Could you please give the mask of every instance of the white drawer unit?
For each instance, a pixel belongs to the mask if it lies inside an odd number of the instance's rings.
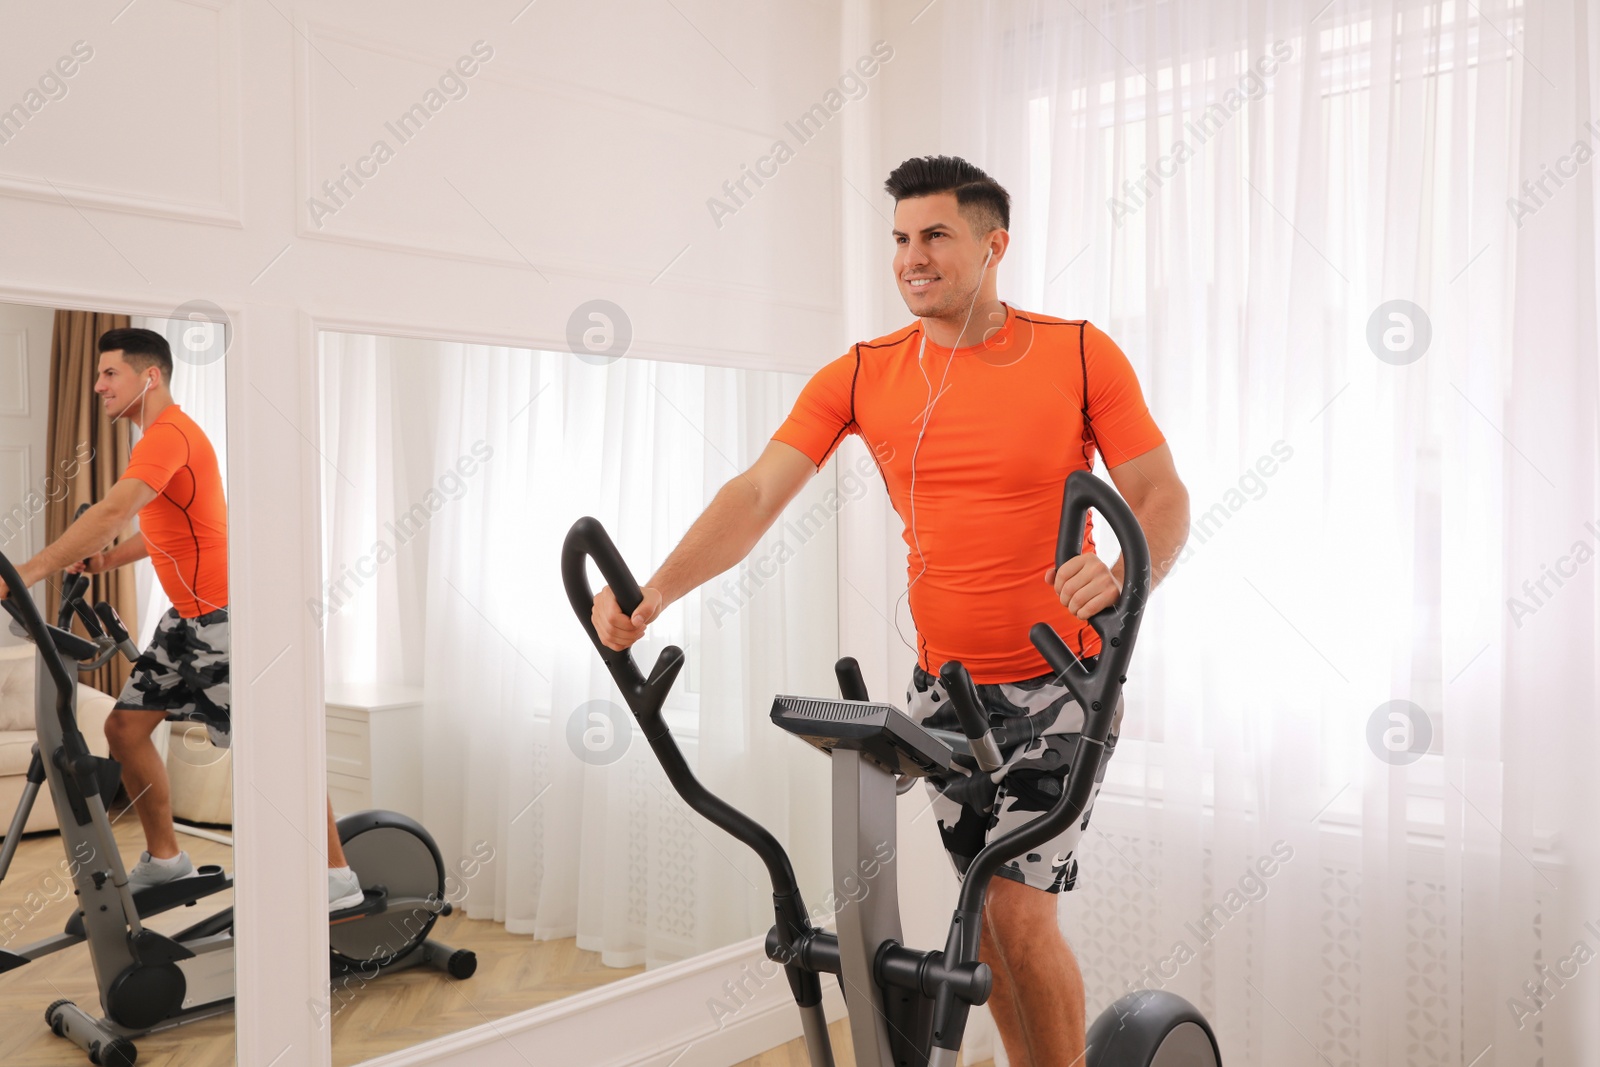
[[[372,808],[393,810],[420,820],[422,793],[422,691],[420,687],[370,683],[328,685],[325,698],[327,741],[328,791],[336,816]]]

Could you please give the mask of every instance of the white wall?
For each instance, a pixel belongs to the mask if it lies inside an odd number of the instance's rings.
[[[840,306],[844,186],[839,181],[840,133],[826,128],[718,228],[705,201],[767,151],[787,121],[824,97],[846,62],[871,50],[859,17],[843,21],[833,6],[621,3],[442,6],[411,0],[250,4],[221,0],[118,0],[96,5],[29,5],[8,16],[0,155],[0,300],[166,316],[190,300],[210,300],[231,316],[229,464],[238,746],[239,1063],[326,1065],[327,1043],[308,1004],[326,981],[321,869],[300,828],[320,826],[323,801],[319,642],[305,604],[318,590],[315,340],[318,327],[562,348],[569,316],[581,302],[603,297],[623,306],[635,329],[631,355],[807,371],[849,343]],[[494,55],[404,144],[384,126],[419,100],[480,40]],[[387,137],[395,154],[330,213],[313,216],[307,199]],[[568,1063],[558,1038],[533,1031],[505,1039]],[[585,1034],[630,1032],[601,1018]],[[629,1020],[626,1000],[596,1009]]]
[[[45,501],[51,494],[64,491],[64,480],[58,475],[51,479],[47,460],[50,353],[54,312],[48,308],[0,304],[0,549],[16,566],[43,547],[45,536]],[[24,641],[10,634],[9,627],[0,627],[0,648]]]

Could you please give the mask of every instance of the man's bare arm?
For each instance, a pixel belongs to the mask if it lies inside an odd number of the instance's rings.
[[[791,446],[776,442],[769,445],[757,462],[748,470],[726,483],[647,584],[661,592],[664,607],[742,561],[816,470],[809,459]]]
[[[149,550],[141,532],[135,532],[133,536],[123,540],[107,550],[89,569],[91,573],[99,573],[134,563],[149,556]]]
[[[792,446],[772,441],[751,468],[727,482],[644,587],[645,600],[635,614],[644,616],[638,624],[621,612],[609,587],[596,596],[592,619],[598,635],[609,648],[628,648],[642,636],[646,626],[664,607],[743,560],[781,512],[817,471],[811,460]]]
[[[1133,512],[1145,535],[1151,558],[1151,589],[1155,588],[1175,564],[1188,536],[1190,520],[1189,496],[1176,471],[1170,446],[1163,444],[1150,451],[1108,470],[1114,484]],[[1112,570],[1120,586],[1124,574],[1120,557]]]
[[[150,486],[136,478],[127,478],[117,482],[102,500],[91,507],[53,543],[34,556],[19,571],[31,584],[82,559],[101,553],[141,508],[154,499],[156,493]]]
[[[1113,482],[1128,504],[1145,535],[1151,558],[1152,590],[1175,564],[1189,532],[1189,496],[1176,472],[1169,446],[1164,444],[1136,458],[1107,469]],[[1085,621],[1116,602],[1122,587],[1124,570],[1122,557],[1109,569],[1092,553],[1084,553],[1058,568],[1049,567],[1045,579],[1054,585],[1063,605]]]

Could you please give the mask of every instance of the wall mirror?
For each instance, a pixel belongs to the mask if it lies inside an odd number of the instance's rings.
[[[430,937],[478,957],[476,974],[456,984],[433,968],[334,979],[326,1007],[336,1064],[347,1064],[515,1013],[763,933],[771,923],[770,887],[757,863],[684,806],[667,782],[570,609],[558,577],[559,546],[575,518],[598,517],[644,583],[724,483],[749,467],[788,412],[805,378],[795,374],[325,331],[320,337],[323,588],[307,607],[324,634],[329,794],[340,818],[372,808],[399,812],[424,826],[438,848],[451,915],[437,919]],[[774,692],[833,692],[837,634],[835,517],[851,497],[831,468],[812,482],[742,565],[670,606],[634,651],[646,669],[667,643],[686,648],[689,660],[666,711],[681,748],[707,786],[785,836],[810,900],[823,900],[828,883],[826,762],[766,722]]]
[[[91,752],[121,761],[121,786],[110,796],[105,817],[131,884],[141,887],[215,869],[195,904],[143,916],[146,928],[189,944],[215,936],[197,927],[229,928],[233,842],[227,504],[226,317],[217,309],[178,309],[170,319],[0,303],[0,550],[19,570],[91,530],[97,537],[82,590],[62,568],[23,574],[45,619],[58,622],[63,596],[90,609],[109,607],[125,628],[126,644],[95,669],[78,672],[75,718]],[[81,868],[109,870],[89,831],[62,826],[46,782],[22,824],[0,899],[0,949],[32,960],[0,976],[0,1058],[13,1063],[77,1063],[85,1055],[40,1024],[46,1007],[66,998],[97,1020],[111,1014],[95,971],[117,956],[101,932],[88,928],[89,944],[69,933],[78,905],[73,880]],[[182,1051],[187,1063],[234,1064],[231,949],[225,937],[200,954],[218,965],[192,972],[179,1009],[202,1016],[189,1026],[137,1038],[144,1059]],[[10,628],[0,631],[0,826],[15,825],[36,739],[35,676],[40,666],[34,646]],[[68,624],[81,637],[117,636],[109,622],[90,626],[81,613]]]

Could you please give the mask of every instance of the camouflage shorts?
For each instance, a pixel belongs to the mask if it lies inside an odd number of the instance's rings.
[[[986,814],[976,802],[951,799],[930,779],[927,783],[943,843],[960,878],[985,843],[1039,817],[1056,803],[1075,755],[1083,722],[1083,712],[1064,685],[1054,682],[1054,674],[1012,683],[976,685],[979,696],[994,726],[1003,718],[1014,718],[1055,708],[1058,716],[1045,735],[1011,756],[994,791],[994,804]],[[1078,867],[1074,853],[1088,822],[1122,722],[1123,705],[1120,699],[1093,794],[1082,818],[1063,833],[1002,867],[997,874],[1054,894],[1074,888]],[[941,679],[915,667],[907,696],[909,717],[929,727],[959,731],[960,726]],[[1084,661],[1092,668],[1095,658]]]
[[[172,608],[160,620],[151,641],[137,662],[115,705],[116,709],[165,712],[169,719],[197,721],[205,725],[212,744],[224,749],[230,745],[229,620],[226,606],[193,619],[183,618]]]

